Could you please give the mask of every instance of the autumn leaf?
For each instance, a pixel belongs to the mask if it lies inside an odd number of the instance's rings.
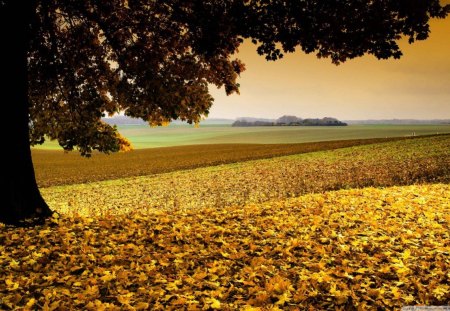
[[[210,308],[218,310],[222,309],[221,308],[221,302],[218,300],[214,298],[208,298],[207,301],[207,303],[209,303]]]
[[[35,228],[0,228],[0,286],[2,308],[58,310],[121,310],[207,309],[228,310],[241,309],[256,310],[296,308],[318,310],[357,308],[362,306],[366,309],[398,309],[405,305],[428,304],[442,305],[448,298],[449,246],[450,219],[448,215],[450,186],[446,184],[424,184],[419,185],[339,190],[244,204],[225,204],[220,208],[208,205],[186,208],[162,208],[158,206],[124,210],[106,205],[96,205],[87,199],[86,205],[98,208],[79,210],[75,213],[61,209],[57,227],[51,221]],[[53,188],[74,197],[77,192],[87,197],[103,196],[102,189],[115,182]],[[132,186],[149,179],[143,178],[127,181],[127,187],[118,188],[127,200],[126,191],[134,191]],[[189,191],[190,184],[186,183],[186,189],[177,193],[194,200],[196,195]],[[219,174],[213,170],[189,171],[195,181],[195,174]],[[238,179],[243,176],[237,174],[232,177]],[[319,209],[317,202],[324,203]]]

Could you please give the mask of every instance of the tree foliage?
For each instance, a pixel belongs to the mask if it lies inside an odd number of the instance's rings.
[[[117,130],[101,121],[102,116],[123,111],[129,116],[141,118],[153,125],[162,125],[175,118],[196,123],[207,114],[214,100],[208,92],[208,84],[224,88],[227,94],[238,92],[239,86],[236,80],[245,67],[238,59],[233,59],[233,55],[245,39],[251,39],[257,46],[257,52],[272,61],[298,48],[307,53],[315,53],[319,57],[329,57],[335,64],[366,54],[373,54],[378,58],[401,57],[401,52],[396,42],[404,35],[408,37],[410,42],[428,37],[430,17],[446,17],[450,7],[442,7],[437,0],[393,0],[385,1],[339,0],[327,1],[307,0],[289,1],[271,0],[183,1],[177,0],[161,1],[119,0],[103,1],[49,0],[38,1],[35,17],[31,25],[32,33],[28,56],[31,144],[42,143],[46,137],[57,140],[67,151],[77,147],[87,156],[92,150],[115,151],[127,146],[128,142],[118,135]],[[8,1],[1,1],[2,10]]]
[[[106,2],[78,1],[48,1],[39,5],[34,26],[35,35],[31,45],[29,65],[31,78],[30,97],[32,101],[31,122],[32,143],[42,142],[45,135],[58,140],[63,147],[69,150],[78,145],[84,154],[96,149],[103,151],[116,151],[123,143],[115,133],[115,129],[101,122],[100,118],[106,113],[111,114],[125,110],[127,115],[142,118],[155,125],[160,125],[177,118],[191,122],[198,122],[208,112],[213,100],[208,91],[208,82],[220,87],[224,85],[228,94],[238,91],[237,76],[243,69],[243,64],[229,58],[242,40],[235,34],[228,34],[224,28],[227,24],[223,17],[237,17],[235,13],[223,13],[233,9],[234,3],[224,2],[212,3],[176,1],[153,2],[141,1],[110,1]],[[219,23],[221,30],[214,30],[213,23]]]
[[[438,1],[404,0],[371,1],[357,0],[342,0],[320,1],[314,0],[286,1],[276,0],[263,2],[256,0],[249,3],[256,13],[255,21],[256,39],[262,42],[258,49],[259,54],[266,54],[267,59],[277,59],[282,57],[282,52],[292,52],[299,46],[305,53],[315,53],[319,58],[328,57],[336,64],[366,54],[372,54],[380,59],[392,58],[399,58],[402,54],[397,42],[402,36],[408,37],[410,43],[428,38],[430,17],[437,17],[444,18],[450,10],[450,6],[442,7]],[[252,27],[251,36],[255,33]],[[277,43],[282,46],[278,49]]]
[[[321,119],[317,118],[312,118],[302,119],[295,116],[285,115],[273,121],[266,121],[258,120],[254,121],[246,120],[245,118],[236,120],[232,125],[234,127],[240,127],[263,126],[347,126],[347,123],[340,121],[335,118],[329,117],[325,117]]]

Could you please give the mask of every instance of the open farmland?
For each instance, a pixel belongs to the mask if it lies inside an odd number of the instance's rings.
[[[171,172],[163,174],[120,179],[84,184],[80,184],[42,189],[46,201],[58,210],[75,211],[83,214],[97,212],[101,213],[113,210],[117,213],[127,213],[131,210],[151,208],[168,209],[210,207],[220,207],[232,205],[244,205],[250,203],[260,203],[273,199],[281,199],[298,196],[302,194],[347,188],[359,188],[369,186],[389,186],[436,182],[450,182],[450,135],[439,136],[406,140],[288,156]]]
[[[120,132],[131,141],[135,148],[143,148],[199,144],[219,144],[230,143],[253,144],[289,144],[324,141],[377,138],[396,137],[401,137],[414,135],[429,135],[439,133],[450,133],[450,125],[353,125],[342,127],[303,127],[299,126],[275,127],[252,127],[248,128],[225,126],[208,126],[196,128],[179,126],[151,128],[147,126],[126,126],[119,128]]]
[[[34,228],[0,228],[0,280],[0,307],[6,310],[18,307],[27,309],[144,310],[215,310],[343,310],[370,309],[395,310],[406,305],[448,305],[450,301],[450,235],[450,135],[439,135],[250,161],[84,184],[62,185],[42,189],[45,199],[59,214],[44,225]]]
[[[191,126],[172,125],[167,127],[158,127],[152,128],[145,125],[122,125],[118,127],[121,134],[129,139],[135,149],[208,144],[292,144],[323,141],[364,139],[394,137],[403,137],[415,135],[431,135],[439,133],[450,133],[450,124],[434,125],[353,125],[341,127],[317,126],[310,127],[306,126],[264,127],[232,127],[228,125],[206,125],[195,128]],[[37,149],[61,149],[56,142],[48,142],[41,146],[36,146]]]
[[[413,138],[381,138],[379,139],[372,139],[337,141],[296,144],[273,144],[269,145],[249,144],[197,145],[144,149],[138,149],[131,152],[121,153],[116,153],[108,155],[96,153],[90,158],[81,158],[77,152],[67,153],[58,150],[39,150],[35,149],[32,151],[37,180],[41,187],[66,184],[81,183],[130,177],[157,174],[180,170],[265,158],[333,149],[391,141],[409,139]]]

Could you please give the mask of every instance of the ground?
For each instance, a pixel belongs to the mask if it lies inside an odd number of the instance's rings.
[[[293,310],[314,309],[335,310],[396,309],[408,305],[448,305],[450,301],[450,243],[450,185],[450,136],[443,135],[272,158],[90,183],[54,186],[42,189],[45,198],[58,213],[44,225],[31,228],[0,227],[0,281],[0,308],[6,310],[18,308],[52,310],[82,309],[93,310],[200,310],[210,309],[233,310]]]

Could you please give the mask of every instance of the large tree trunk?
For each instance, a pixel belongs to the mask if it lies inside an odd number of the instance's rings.
[[[0,97],[2,120],[0,120],[1,154],[3,161],[1,165],[0,186],[0,221],[5,223],[20,224],[23,220],[31,218],[44,218],[51,215],[51,211],[41,196],[36,182],[29,143],[29,112],[28,89],[27,56],[29,37],[29,26],[36,9],[35,1],[25,1],[9,0],[4,4],[0,4],[0,35],[2,54],[0,61],[1,74],[3,78],[0,87]]]

